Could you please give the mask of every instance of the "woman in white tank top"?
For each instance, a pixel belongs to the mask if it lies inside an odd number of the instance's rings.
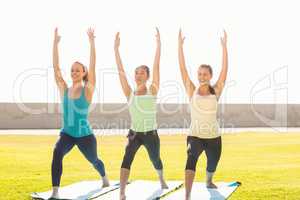
[[[195,174],[196,166],[199,157],[204,150],[207,157],[206,180],[207,188],[217,188],[212,179],[220,158],[222,146],[221,137],[219,130],[219,125],[217,119],[218,101],[224,86],[227,74],[228,67],[227,44],[227,35],[224,30],[224,35],[221,39],[223,53],[222,62],[222,69],[219,77],[215,85],[211,86],[210,81],[213,75],[212,68],[208,65],[201,65],[198,69],[198,78],[200,86],[196,88],[196,87],[190,79],[186,69],[183,47],[184,39],[180,29],[178,39],[178,52],[180,69],[183,82],[187,93],[189,97],[191,114],[191,123],[187,139],[187,159],[185,171],[185,198],[186,200],[190,199],[190,195]]]
[[[215,94],[205,95],[200,95],[198,91],[195,89],[193,93],[193,95],[190,100],[191,122],[191,123],[188,135],[207,139],[215,138],[221,135],[218,129],[219,125],[217,120],[217,116],[218,100],[216,95]]]

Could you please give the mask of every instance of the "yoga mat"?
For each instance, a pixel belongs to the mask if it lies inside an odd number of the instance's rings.
[[[111,191],[115,190],[119,188],[119,182],[117,181],[110,181],[111,186],[103,188],[101,188],[102,182],[103,181],[82,181],[63,187],[61,187],[59,191],[60,199],[71,200],[85,200],[97,197]],[[37,193],[36,192],[31,194],[32,199],[41,200],[46,200],[51,196],[52,192],[52,190],[49,191]]]
[[[129,184],[127,185],[126,190],[126,200],[150,200],[163,198],[163,197],[179,188],[183,185],[182,181],[168,181],[167,184],[169,187],[169,189],[161,189],[160,184],[158,181],[150,181],[136,180],[138,181],[133,181]],[[99,200],[118,200],[119,198],[119,189],[117,189],[102,196],[96,199]]]
[[[224,200],[229,198],[230,196],[241,184],[240,182],[230,182],[228,183],[222,182],[214,183],[219,187],[216,189],[207,189],[205,183],[195,182],[194,182],[191,194],[191,200]],[[184,199],[185,195],[185,191],[184,187],[183,187],[178,190],[163,198],[163,200],[177,200]]]

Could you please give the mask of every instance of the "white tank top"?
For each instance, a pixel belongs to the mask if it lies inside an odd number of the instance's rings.
[[[219,131],[219,125],[217,119],[218,101],[216,95],[208,95],[204,96],[200,95],[197,93],[197,89],[196,88],[190,100],[191,122],[190,127],[188,135],[193,136],[195,136],[201,138],[206,138],[206,139],[219,137],[221,135]]]

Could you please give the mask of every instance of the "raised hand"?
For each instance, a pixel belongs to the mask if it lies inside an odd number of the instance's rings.
[[[58,35],[58,29],[56,26],[54,33],[54,43],[58,44],[60,40],[61,36]]]
[[[119,48],[120,44],[120,36],[119,38],[120,33],[118,31],[115,37],[115,39],[114,46],[115,50]]]
[[[182,31],[180,28],[178,38],[178,42],[179,46],[183,46],[185,38],[185,37],[182,36]]]
[[[191,80],[188,74],[186,67],[184,53],[183,46],[185,38],[185,37],[182,36],[182,32],[180,28],[178,36],[178,53],[179,63],[182,80],[189,98],[190,100],[192,96],[195,89],[195,86]]]
[[[156,26],[156,39],[157,45],[161,45],[160,34],[159,30]]]
[[[115,55],[116,62],[118,69],[120,82],[124,93],[127,98],[128,100],[131,93],[131,89],[128,83],[122,62],[119,50],[120,42],[120,36],[119,38],[120,33],[118,31],[115,37],[114,45]]]
[[[221,38],[221,45],[224,47],[226,47],[227,43],[227,34],[225,30],[223,30],[223,36]]]
[[[96,64],[96,53],[95,40],[94,29],[90,27],[89,29],[88,27],[87,34],[89,39],[90,47],[90,60],[88,72],[84,72],[87,74],[87,79],[84,84],[85,84],[86,93],[86,97],[87,101],[91,103],[95,88],[96,78],[95,66]]]
[[[220,39],[221,41],[223,55],[222,56],[222,69],[220,73],[219,77],[214,87],[216,93],[217,99],[218,97],[218,100],[221,95],[222,91],[224,87],[227,76],[228,68],[228,60],[227,43],[227,34],[225,30],[224,31],[223,30],[224,34]]]
[[[153,78],[152,83],[150,87],[150,90],[153,95],[156,95],[158,93],[160,81],[160,65],[161,47],[161,43],[159,30],[156,26],[156,41],[157,45],[156,50],[154,61],[153,68]]]
[[[53,51],[53,64],[55,80],[57,85],[58,86],[61,98],[63,97],[64,90],[67,88],[67,85],[63,78],[60,70],[59,57],[58,44],[60,40],[60,36],[58,34],[58,28],[55,28],[54,34]]]
[[[94,42],[95,37],[94,33],[94,29],[90,27],[89,29],[88,27],[87,34],[89,38],[90,43],[93,42]]]

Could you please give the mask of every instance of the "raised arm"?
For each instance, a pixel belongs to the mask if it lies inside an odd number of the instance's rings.
[[[181,74],[182,80],[186,90],[187,96],[188,94],[189,99],[191,98],[195,89],[195,86],[189,77],[186,67],[184,55],[183,48],[184,39],[185,39],[182,35],[181,29],[180,28],[178,39],[178,51],[179,63]]]
[[[55,79],[57,85],[60,93],[61,98],[62,97],[64,93],[64,91],[67,87],[67,85],[62,76],[59,64],[59,57],[58,48],[58,44],[60,40],[60,36],[58,34],[58,30],[59,29],[55,28],[54,36],[53,47],[53,64]]]
[[[87,32],[88,38],[89,38],[90,48],[90,60],[88,74],[88,79],[85,83],[86,94],[88,96],[86,96],[88,101],[91,101],[92,99],[95,87],[96,79],[95,71],[96,57],[95,40],[94,29],[90,28],[89,28]]]
[[[115,41],[114,46],[115,56],[117,67],[118,67],[119,77],[123,91],[126,97],[128,98],[130,96],[131,90],[131,89],[128,83],[124,69],[121,59],[119,51],[120,41],[119,32],[118,32],[115,37]]]
[[[153,67],[153,78],[152,83],[150,87],[150,90],[153,95],[156,95],[158,93],[160,80],[160,72],[159,67],[160,69],[160,63],[161,47],[160,34],[158,28],[156,28],[157,33],[156,36],[156,42],[157,44],[155,56]]]
[[[222,57],[222,69],[220,73],[219,77],[215,85],[214,86],[215,91],[218,98],[220,97],[225,84],[226,79],[227,75],[228,67],[228,60],[227,43],[227,34],[225,30],[224,29],[224,34],[222,38],[221,36],[221,42],[223,54]]]

